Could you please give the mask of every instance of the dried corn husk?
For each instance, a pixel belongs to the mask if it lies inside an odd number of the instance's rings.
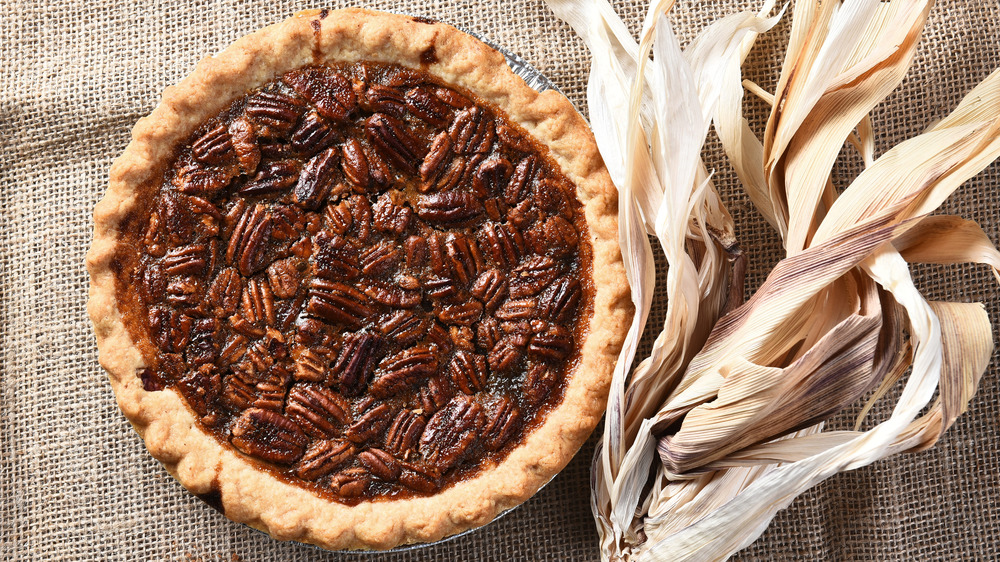
[[[775,513],[812,485],[840,471],[854,469],[891,454],[930,447],[967,407],[993,350],[991,327],[981,304],[926,301],[912,281],[907,262],[989,264],[1000,281],[1000,254],[978,226],[959,217],[929,215],[957,188],[1000,155],[1000,70],[989,77],[934,127],[875,158],[871,110],[897,86],[910,64],[932,2],[921,0],[800,1],[795,4],[790,39],[776,92],[772,95],[749,83],[746,88],[773,105],[761,142],[742,116],[743,84],[739,70],[757,35],[774,25],[770,1],[757,13],[732,14],[709,26],[683,51],[664,16],[673,2],[652,2],[637,43],[604,0],[548,0],[552,9],[581,35],[594,56],[587,98],[596,137],[619,191],[621,244],[637,311],[614,375],[604,434],[593,465],[593,507],[605,559],[722,560],[758,537]],[[742,263],[733,225],[699,156],[711,123],[751,200],[782,237],[787,254],[749,301],[742,302]],[[667,261],[667,315],[652,352],[629,374],[655,289],[654,263],[647,234],[656,235]],[[907,376],[892,416],[866,430],[826,431],[822,421],[874,390],[861,415]],[[839,194],[830,174],[845,142],[857,148],[867,168]]]

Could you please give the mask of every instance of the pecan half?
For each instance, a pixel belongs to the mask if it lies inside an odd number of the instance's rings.
[[[295,160],[279,160],[265,164],[258,168],[256,176],[238,190],[245,195],[264,195],[273,194],[289,188],[296,184],[300,173],[299,162]]]
[[[179,169],[171,183],[180,191],[186,194],[210,196],[227,187],[235,176],[235,171],[228,168],[206,168],[196,164],[191,164]]]
[[[507,218],[511,225],[519,229],[527,229],[538,219],[538,212],[534,207],[531,199],[526,199],[517,204],[507,212]]]
[[[427,262],[428,256],[428,246],[426,238],[414,235],[407,238],[404,244],[404,247],[407,267],[413,269],[417,269],[421,267]]]
[[[524,240],[519,231],[511,226],[488,222],[479,229],[477,236],[481,246],[490,258],[499,266],[508,269],[516,266],[526,251]]]
[[[321,233],[314,238],[315,251],[314,266],[317,274],[327,279],[336,280],[348,280],[357,277],[361,272],[358,260],[358,248],[347,239],[337,234]]]
[[[370,182],[370,187],[379,190],[385,189],[391,185],[393,177],[384,159],[378,152],[371,151],[367,153]]]
[[[434,95],[443,102],[455,109],[465,109],[472,105],[472,103],[468,98],[449,88],[445,87],[434,88]]]
[[[154,257],[162,257],[166,251],[166,234],[163,227],[164,225],[159,210],[155,210],[151,213],[149,222],[143,240],[147,248],[147,252]]]
[[[357,99],[351,83],[348,79],[340,74],[327,69],[315,68],[306,68],[286,74],[282,77],[282,81],[312,103],[320,114],[330,119],[341,122],[346,120],[355,109],[357,105]]]
[[[405,104],[412,114],[434,126],[441,126],[447,124],[454,107],[446,103],[439,97],[424,87],[415,87],[407,91],[405,95]]]
[[[420,451],[426,461],[440,470],[445,471],[461,461],[469,450],[476,442],[481,434],[485,419],[480,405],[467,396],[461,395],[454,398],[433,416],[427,424],[420,439]]]
[[[447,325],[453,325],[470,326],[479,320],[482,314],[483,306],[479,301],[473,300],[469,300],[455,304],[442,306],[437,311],[437,316],[440,321]]]
[[[231,238],[237,225],[243,216],[249,206],[247,202],[244,198],[237,198],[237,200],[230,205],[223,215],[222,228],[222,236],[225,238]]]
[[[441,487],[441,478],[436,474],[438,471],[432,467],[419,466],[412,464],[406,464],[400,476],[399,481],[407,487],[415,491],[425,493],[432,493]]]
[[[295,126],[306,107],[306,101],[277,92],[264,91],[254,95],[248,99],[244,109],[246,114],[261,126],[258,132],[258,136],[269,137],[282,137],[288,134]]]
[[[315,438],[320,439],[328,438],[334,434],[338,426],[350,423],[350,404],[341,396],[329,388],[316,384],[303,384],[299,383],[292,386],[288,394],[288,401],[285,411],[287,416],[298,424],[304,432]]]
[[[396,481],[401,474],[402,468],[397,460],[389,453],[380,449],[373,448],[358,454],[358,460],[372,474],[382,480],[390,482]]]
[[[205,271],[207,247],[205,244],[195,244],[190,246],[175,249],[168,251],[162,262],[163,272],[167,275],[176,276],[199,275]]]
[[[560,380],[560,376],[558,371],[542,363],[531,364],[525,375],[523,390],[523,394],[527,402],[532,405],[539,405],[549,396]]]
[[[361,250],[359,264],[363,273],[370,276],[379,276],[393,271],[402,259],[402,251],[398,246],[398,244],[390,240],[384,240],[374,245]]]
[[[347,469],[332,476],[330,480],[330,487],[332,491],[340,496],[348,498],[359,497],[363,495],[371,483],[371,475],[363,468],[357,467]]]
[[[473,343],[474,335],[472,329],[468,326],[457,326],[453,325],[449,327],[451,339],[455,348],[461,350],[472,351],[475,347]]]
[[[258,204],[253,208],[244,212],[234,229],[227,248],[226,258],[227,262],[236,266],[241,274],[245,276],[251,276],[266,265],[267,241],[271,233],[273,221],[264,204]]]
[[[386,439],[386,449],[397,457],[405,458],[416,449],[418,440],[424,429],[426,422],[424,417],[410,410],[404,409],[399,412],[388,431]]]
[[[168,353],[181,353],[190,341],[190,334],[193,323],[192,318],[175,310],[157,308],[150,309],[148,317],[153,340],[162,351]]]
[[[480,155],[466,156],[457,155],[451,150],[452,142],[447,132],[442,131],[433,141],[430,149],[420,167],[421,183],[418,187],[419,192],[427,193],[433,191],[447,191],[457,188],[462,181],[466,179],[472,169],[473,171],[484,156]],[[478,192],[474,195],[481,196]]]
[[[339,152],[333,147],[320,153],[306,163],[299,176],[293,192],[296,203],[306,209],[315,211],[321,207],[332,190],[336,181],[335,173],[339,166]]]
[[[381,434],[393,419],[395,415],[390,405],[385,403],[378,403],[360,415],[352,425],[345,431],[345,436],[350,440],[356,443],[366,443],[371,444],[375,437]]]
[[[362,100],[362,105],[365,110],[374,113],[386,113],[391,114],[397,117],[402,117],[405,115],[407,108],[404,98],[404,94],[395,88],[379,84],[372,84],[365,91]]]
[[[360,195],[354,195],[349,198],[347,202],[350,207],[355,235],[358,240],[362,242],[366,241],[371,232],[372,226],[372,211],[371,206],[367,198]]]
[[[220,164],[228,157],[232,149],[232,145],[227,128],[224,124],[218,124],[203,134],[191,144],[192,152],[192,156],[198,161],[209,164]]]
[[[488,363],[492,372],[497,373],[505,373],[511,371],[521,359],[523,355],[523,349],[527,342],[527,337],[520,334],[513,334],[501,338],[489,353],[487,357]]]
[[[457,351],[454,356],[449,367],[451,378],[456,387],[466,394],[472,395],[485,388],[488,373],[486,357],[478,354],[465,351]]]
[[[471,293],[482,303],[487,311],[492,313],[498,307],[506,296],[508,291],[508,286],[507,281],[503,274],[497,269],[489,269],[480,275],[470,289]]]
[[[368,160],[364,150],[359,142],[353,138],[349,138],[342,147],[342,167],[345,177],[354,185],[362,189],[368,189],[371,179]]]
[[[424,283],[424,289],[428,297],[437,300],[443,300],[447,301],[454,300],[459,296],[459,288],[457,283],[454,279],[448,278],[441,278],[434,277],[427,279]]]
[[[309,313],[328,322],[341,323],[351,327],[359,327],[376,312],[366,295],[354,288],[344,284],[325,280],[320,278],[314,278],[310,286],[309,299],[306,309]]]
[[[335,205],[328,205],[323,214],[324,221],[330,231],[339,235],[343,235],[347,233],[353,222],[350,204],[346,201],[342,201]]]
[[[536,334],[532,337],[527,349],[530,358],[558,362],[566,358],[573,350],[574,339],[572,334],[566,329],[556,325],[551,325],[544,332]]]
[[[458,280],[464,285],[475,279],[479,272],[484,266],[482,255],[474,238],[458,233],[452,236],[445,244],[447,254],[451,264],[451,268]]]
[[[514,401],[505,396],[498,401],[487,415],[487,422],[483,432],[483,442],[487,449],[495,451],[503,447],[517,432],[520,424],[521,416],[520,410]]]
[[[160,264],[151,263],[142,275],[141,290],[142,288],[142,295],[146,303],[153,304],[160,302],[165,298],[167,283],[163,269]],[[209,294],[209,301],[211,304],[211,288]]]
[[[478,349],[485,352],[489,352],[503,336],[503,334],[500,329],[499,323],[494,317],[487,317],[476,325],[476,345]]]
[[[472,193],[460,191],[449,191],[427,195],[423,195],[418,198],[416,212],[424,220],[439,224],[458,224],[472,221],[482,214],[483,210],[481,201]]]
[[[408,346],[420,340],[427,332],[429,328],[428,322],[421,317],[407,310],[396,310],[393,314],[379,324],[379,329],[385,337],[401,346]]]
[[[381,195],[373,207],[373,224],[376,229],[383,232],[399,235],[406,231],[414,212],[404,203],[400,194],[394,191]]]
[[[449,402],[455,393],[445,377],[439,375],[430,378],[426,386],[420,389],[419,396],[419,401],[425,415],[431,415]]]
[[[379,339],[376,335],[365,333],[344,335],[343,344],[337,359],[330,372],[337,382],[342,393],[349,396],[354,396],[359,394],[363,391],[367,384],[377,358],[379,345]]]
[[[265,333],[265,329],[262,327],[250,322],[238,313],[229,318],[230,325],[233,330],[249,338],[257,338],[262,337]]]
[[[419,305],[422,301],[422,297],[419,290],[409,290],[392,283],[376,281],[363,281],[359,286],[371,300],[392,308],[413,308]]]
[[[579,237],[575,227],[567,220],[559,216],[551,216],[536,225],[528,231],[528,237],[535,252],[539,254],[547,254],[557,257],[566,256],[574,252],[578,245]]]
[[[439,190],[444,191],[458,188],[460,184],[466,177],[470,168],[474,168],[476,163],[472,158],[460,156],[451,159],[446,165],[442,166],[432,180],[421,184],[421,191],[426,192],[433,190]]]
[[[542,179],[537,185],[534,191],[535,204],[538,209],[554,215],[559,215],[563,218],[572,220],[574,213],[575,187],[564,180],[554,179]]]
[[[544,316],[553,322],[562,323],[568,322],[575,315],[582,296],[579,282],[575,279],[570,277],[564,277],[553,283],[550,289],[541,300],[540,305]]]
[[[327,371],[331,361],[331,355],[329,350],[322,346],[312,347],[300,346],[293,349],[292,354],[295,360],[296,369],[294,376],[297,381],[323,382],[327,376]]]
[[[494,119],[483,109],[477,106],[458,112],[449,130],[452,139],[454,150],[460,154],[483,153],[490,152],[495,134]]]
[[[219,354],[220,366],[226,366],[231,365],[243,357],[247,350],[247,344],[248,340],[242,335],[236,334],[229,338],[222,347]]]
[[[309,439],[294,422],[274,411],[258,408],[248,408],[236,419],[231,429],[232,436],[231,441],[236,448],[249,455],[269,462],[281,464],[290,464],[302,457]]]
[[[215,366],[210,364],[200,365],[197,370],[190,371],[177,382],[177,386],[187,402],[199,416],[206,416],[210,414],[209,406],[221,392],[221,378]]]
[[[297,206],[281,205],[276,205],[272,207],[272,217],[273,223],[271,237],[272,244],[276,246],[284,246],[283,243],[298,239],[300,235],[300,231],[305,227],[307,216],[303,210]]]
[[[354,457],[356,450],[355,446],[348,441],[339,439],[323,440],[313,442],[295,467],[296,475],[305,480],[316,480],[329,474]]]
[[[544,289],[561,274],[561,267],[559,263],[547,256],[534,256],[524,262],[513,270],[510,282],[510,292],[511,298],[518,299],[536,295]]]
[[[159,215],[161,219],[161,228],[166,233],[169,243],[176,246],[186,245],[192,242],[198,225],[198,216],[190,203],[191,197],[177,193],[167,192],[160,201]]]
[[[365,125],[366,136],[371,144],[390,162],[406,172],[413,174],[417,173],[417,163],[422,161],[427,150],[406,128],[399,120],[386,114],[376,113],[367,119]]]
[[[309,112],[302,120],[299,126],[292,135],[290,144],[293,149],[303,154],[312,155],[331,147],[339,140],[339,135],[336,129],[332,126],[316,112]]]
[[[446,354],[450,352],[452,348],[452,341],[450,335],[450,330],[439,322],[434,321],[427,335],[426,342],[436,345],[441,353]]]
[[[166,302],[174,307],[181,308],[192,314],[198,314],[200,306],[199,298],[202,293],[202,284],[200,280],[194,277],[171,278],[166,288]]]
[[[538,303],[537,299],[533,298],[523,299],[509,300],[505,302],[496,311],[495,315],[497,319],[505,321],[529,320],[539,317]]]
[[[222,400],[225,404],[234,409],[243,410],[248,407],[256,398],[253,386],[246,382],[240,374],[235,373],[223,378]]]
[[[243,317],[250,323],[258,324],[263,323],[268,326],[273,326],[276,322],[275,308],[273,294],[267,280],[254,278],[249,281],[243,293],[241,312]]]
[[[505,219],[507,210],[506,205],[501,198],[494,198],[485,199],[484,204],[484,209],[486,216],[495,221],[501,222]]]
[[[301,282],[302,273],[306,266],[303,262],[295,258],[286,258],[272,263],[267,269],[269,283],[274,295],[279,298],[284,299],[293,297],[296,293]]]
[[[452,277],[451,264],[447,257],[447,252],[445,242],[445,236],[437,232],[433,232],[426,240],[426,244],[430,263],[431,270],[437,275],[443,277]]]
[[[252,362],[257,372],[263,372],[273,366],[275,362],[284,359],[287,355],[287,346],[285,345],[283,335],[272,327],[267,327],[264,331],[264,337],[250,345],[246,354],[246,358]]]
[[[260,138],[258,146],[263,160],[278,160],[287,159],[294,156],[294,152],[289,144],[277,139],[269,138]],[[261,129],[262,134],[267,131]]]
[[[425,192],[429,191],[438,185],[438,179],[448,166],[449,162],[453,157],[451,149],[452,142],[446,131],[441,131],[432,141],[430,147],[421,164],[419,171],[422,180],[421,191]]]
[[[505,202],[512,206],[516,205],[524,200],[529,200],[532,193],[533,186],[540,171],[541,166],[538,160],[535,156],[527,156],[518,163],[504,193]]]
[[[274,365],[256,385],[255,390],[257,397],[253,402],[252,406],[281,413],[284,402],[287,387],[291,377],[285,369],[278,365]]]
[[[369,389],[374,396],[383,397],[395,394],[431,376],[438,370],[438,358],[434,348],[424,345],[408,348],[384,360],[379,366],[381,372],[371,383]]]
[[[487,159],[479,165],[473,175],[473,179],[472,183],[474,191],[481,197],[487,197],[504,194],[513,172],[513,167],[509,161],[501,157]]]
[[[240,169],[245,174],[250,174],[256,171],[261,159],[261,153],[257,143],[257,136],[253,126],[247,119],[239,118],[229,124],[228,132],[230,136],[232,148],[236,154]]]

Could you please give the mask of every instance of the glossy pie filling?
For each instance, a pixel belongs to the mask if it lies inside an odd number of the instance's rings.
[[[117,295],[128,327],[150,366],[139,374],[147,391],[176,388],[211,434],[284,479],[344,502],[428,494],[500,461],[562,396],[565,378],[574,370],[592,309],[591,260],[586,223],[574,188],[540,145],[491,106],[420,71],[382,64],[357,63],[295,70],[250,93],[198,129],[165,172],[162,184],[149,189],[140,213],[127,219],[117,263]]]

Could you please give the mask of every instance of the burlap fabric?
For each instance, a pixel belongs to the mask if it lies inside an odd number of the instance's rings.
[[[280,543],[225,518],[185,492],[146,451],[117,408],[101,367],[85,310],[88,280],[82,261],[91,239],[93,205],[103,194],[109,165],[126,145],[131,124],[153,108],[161,91],[191,71],[198,60],[245,34],[312,5],[291,2],[70,0],[62,3],[0,0],[0,298],[0,344],[3,367],[0,403],[0,556],[4,560],[449,560],[597,560],[599,555],[589,507],[588,474],[594,437],[564,472],[525,505],[484,529],[440,545],[396,554],[362,557],[327,553],[301,545]],[[827,481],[796,501],[740,559],[871,560],[983,560],[1000,558],[1000,437],[996,431],[1000,394],[994,360],[971,409],[934,450],[896,458]],[[935,7],[913,68],[900,90],[874,113],[880,151],[923,129],[957,103],[961,96],[1000,63],[1000,10],[994,0],[953,0]],[[382,3],[371,7],[422,14],[472,29],[523,55],[583,109],[589,58],[579,40],[538,1],[492,2],[430,0],[422,3]],[[738,222],[741,241],[751,260],[749,286],[757,286],[780,255],[780,244],[741,193],[716,144],[709,147],[709,162]],[[1000,318],[1000,299],[989,275],[980,268],[920,268],[923,287],[934,297],[986,302],[992,318]],[[994,241],[1000,239],[995,196],[1000,169],[996,164],[947,202],[946,209],[979,221]],[[681,36],[689,38],[711,18],[735,10],[733,2],[682,3],[674,18]],[[786,24],[762,40],[763,51],[749,60],[751,77],[773,88]],[[616,6],[635,29],[645,8],[636,3]],[[847,153],[849,161],[837,171],[839,182],[857,173],[857,162]],[[650,322],[659,322],[665,304],[660,302]]]

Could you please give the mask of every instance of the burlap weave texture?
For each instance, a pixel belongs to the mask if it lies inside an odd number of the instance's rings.
[[[91,236],[93,206],[103,194],[109,165],[126,145],[131,124],[153,108],[161,91],[192,70],[196,62],[245,34],[305,8],[325,7],[306,3],[173,0],[35,2],[0,0],[0,372],[0,560],[598,560],[597,539],[589,509],[589,464],[595,437],[584,447],[567,469],[530,501],[489,527],[441,545],[391,555],[349,556],[276,541],[224,518],[183,490],[146,451],[119,411],[100,366],[85,309],[88,281],[83,261]],[[1000,440],[1000,385],[994,360],[971,408],[933,451],[886,460],[825,482],[780,514],[762,538],[739,557],[748,560],[988,560],[1000,558]],[[953,0],[935,6],[913,68],[899,90],[874,115],[879,152],[917,133],[947,112],[974,85],[1000,64],[1000,8],[994,0]],[[581,42],[538,1],[488,2],[429,0],[425,2],[383,2],[369,7],[427,15],[480,33],[524,57],[563,90],[583,110],[589,58]],[[741,192],[716,143],[708,146],[708,161],[738,223],[738,233],[751,261],[748,284],[755,288],[780,256],[780,244]],[[982,268],[919,268],[921,285],[931,297],[985,302],[992,319],[1000,318],[1000,298],[990,276]],[[994,165],[951,198],[944,209],[979,221],[993,241],[1000,240],[997,194],[1000,167]],[[689,38],[709,20],[748,4],[680,1],[674,20],[681,37]],[[787,23],[762,39],[761,52],[750,59],[748,75],[771,90],[780,64],[780,48],[788,30]],[[615,5],[635,30],[646,7],[642,2]],[[857,173],[857,161],[847,153],[849,162],[836,170],[840,182]],[[651,324],[662,318],[664,302],[652,314]]]

